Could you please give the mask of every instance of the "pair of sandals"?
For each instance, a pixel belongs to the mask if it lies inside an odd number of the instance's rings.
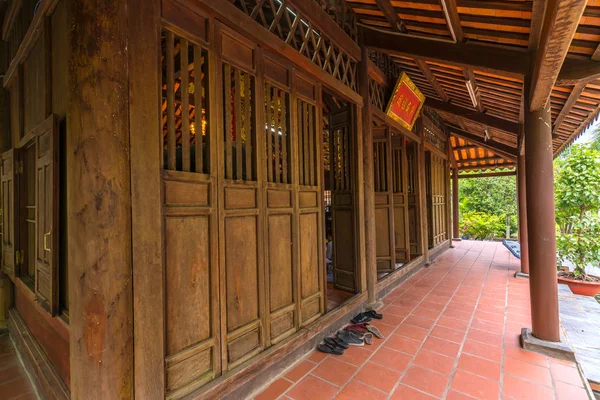
[[[384,339],[384,335],[380,332],[378,328],[368,323],[361,323],[359,324],[354,324],[346,326],[344,330],[357,332],[359,334],[366,334],[368,333],[375,336],[380,339]],[[366,343],[369,344],[371,343]]]
[[[378,313],[373,310],[371,310],[360,313],[353,318],[352,318],[351,322],[354,324],[358,324],[370,322],[373,319],[379,319],[379,320],[383,319],[383,315]]]
[[[323,342],[316,347],[320,352],[337,355],[342,355],[346,349],[347,349],[351,346],[364,346],[364,343],[371,344],[372,342],[372,333],[361,334],[353,330],[340,330],[335,337],[326,337]]]

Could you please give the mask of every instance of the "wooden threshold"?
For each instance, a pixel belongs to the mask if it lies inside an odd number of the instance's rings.
[[[70,393],[68,389],[44,352],[33,336],[30,330],[26,325],[19,312],[14,308],[9,311],[9,329],[10,335],[14,342],[17,350],[22,359],[26,369],[34,379],[33,383],[39,392],[43,394],[45,398],[55,400],[70,399]]]

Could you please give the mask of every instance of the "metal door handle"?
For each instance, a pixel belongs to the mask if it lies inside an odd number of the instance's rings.
[[[52,231],[50,231],[44,234],[44,250],[50,252],[51,250],[47,245],[47,239],[50,234],[51,236]]]

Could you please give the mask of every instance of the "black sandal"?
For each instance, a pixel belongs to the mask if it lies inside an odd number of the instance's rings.
[[[354,324],[359,324],[371,321],[372,320],[372,316],[371,316],[366,313],[360,313],[354,317],[351,321]]]
[[[338,347],[344,349],[348,349],[349,347],[349,345],[341,339],[337,338],[326,337],[324,340],[325,343],[335,347]]]
[[[382,318],[383,320],[383,315],[378,313],[374,310],[368,310],[370,311],[366,311],[364,314],[369,316],[372,318],[381,320]]]
[[[324,353],[337,355],[341,355],[345,352],[342,348],[336,347],[326,343],[322,343],[317,346],[317,350]]]

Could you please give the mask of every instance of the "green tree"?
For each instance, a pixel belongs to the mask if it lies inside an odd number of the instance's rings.
[[[560,259],[571,261],[575,266],[574,276],[580,279],[586,279],[585,268],[587,264],[600,262],[600,151],[596,150],[592,144],[573,145],[567,155],[555,163],[555,189],[556,219],[559,229],[557,237],[557,247]]]

